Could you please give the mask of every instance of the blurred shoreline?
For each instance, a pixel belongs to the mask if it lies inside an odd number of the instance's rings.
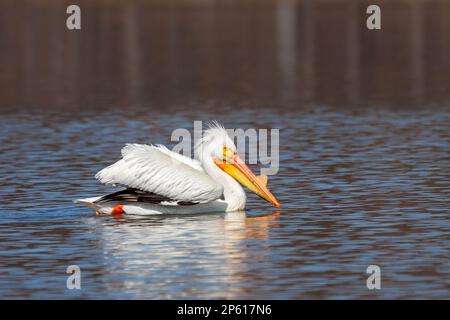
[[[309,106],[323,105],[341,108],[383,106],[402,108],[442,106],[450,102],[450,1],[382,1],[382,30],[370,31],[365,26],[369,1],[227,1],[99,1],[48,1],[3,1],[0,5],[0,112],[33,109],[88,109],[135,106],[163,109],[186,103],[222,103],[240,106],[294,109]],[[65,7],[70,4],[79,4],[82,10],[82,31],[68,31],[65,26]]]

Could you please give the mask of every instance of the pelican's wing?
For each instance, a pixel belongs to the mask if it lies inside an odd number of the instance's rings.
[[[96,174],[96,178],[104,184],[120,185],[160,195],[174,200],[194,202],[209,202],[217,199],[221,197],[224,188],[208,176],[203,170],[199,162],[177,153],[173,152],[162,146],[155,146],[135,144],[128,144],[122,150],[122,159],[110,166],[100,171]]]

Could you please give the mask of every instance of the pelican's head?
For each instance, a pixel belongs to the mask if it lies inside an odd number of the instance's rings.
[[[237,152],[236,147],[233,141],[229,136],[225,128],[216,122],[213,122],[206,131],[203,137],[196,146],[196,152],[197,156],[201,162],[212,160],[215,165],[243,185],[278,208],[281,207],[279,203],[267,187],[267,180],[261,177],[257,177],[244,162],[240,158]]]

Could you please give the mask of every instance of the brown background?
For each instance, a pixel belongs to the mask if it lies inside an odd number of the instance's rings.
[[[448,102],[450,95],[450,1],[376,1],[382,11],[382,30],[372,32],[366,28],[366,7],[374,1],[167,1],[4,1],[0,5],[0,111],[27,108],[96,108],[135,105],[157,108],[204,104],[211,100],[252,107],[298,108],[306,105],[359,106],[427,107]],[[77,3],[82,9],[82,31],[69,31],[66,27],[66,6]]]

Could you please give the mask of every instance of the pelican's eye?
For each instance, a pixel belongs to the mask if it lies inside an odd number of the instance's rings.
[[[223,146],[223,160],[229,159],[233,158],[233,157],[235,154],[232,150],[225,146]]]

